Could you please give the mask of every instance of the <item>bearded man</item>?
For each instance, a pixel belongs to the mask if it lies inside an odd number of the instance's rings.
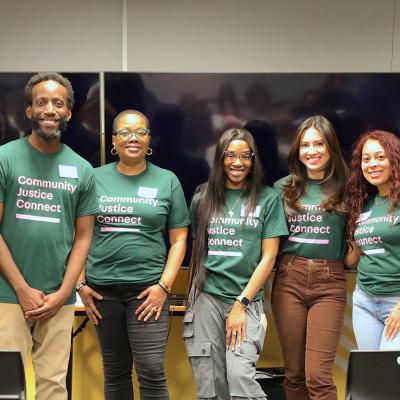
[[[12,141],[0,147],[0,349],[19,349],[25,365],[27,353],[31,350],[36,382],[36,400],[67,400],[66,376],[69,357],[75,298],[75,283],[84,265],[92,238],[94,216],[98,207],[92,166],[59,140],[71,117],[74,100],[74,93],[70,81],[58,73],[38,73],[31,78],[25,88],[26,115],[32,122],[32,131],[26,137]]]

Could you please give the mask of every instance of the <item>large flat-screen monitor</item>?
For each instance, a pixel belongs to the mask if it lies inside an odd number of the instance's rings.
[[[150,119],[153,155],[148,158],[160,166],[173,170],[181,180],[187,200],[191,198],[195,187],[206,180],[217,140],[222,132],[228,128],[246,126],[254,135],[258,144],[267,178],[267,183],[271,184],[287,173],[286,159],[296,128],[303,118],[316,114],[323,114],[334,124],[344,152],[348,158],[353,143],[360,134],[369,129],[383,129],[398,133],[400,126],[400,74],[375,74],[277,73],[244,74],[230,73],[138,73],[106,72],[104,77],[105,85],[105,122],[106,144],[105,149],[107,162],[114,160],[110,153],[111,145],[112,122],[117,113],[126,109],[137,109],[145,113]]]
[[[346,400],[398,400],[400,396],[399,384],[400,380],[400,350],[396,351],[364,351],[354,350],[350,353],[347,377]]]
[[[68,124],[67,130],[62,134],[62,141],[68,145],[79,154],[90,162],[94,166],[99,166],[101,162],[100,102],[99,91],[99,73],[61,73],[71,81],[75,95],[75,103],[72,113],[72,117]],[[25,116],[24,93],[24,89],[29,79],[34,73],[0,73],[0,144],[22,137],[31,131],[31,121]]]

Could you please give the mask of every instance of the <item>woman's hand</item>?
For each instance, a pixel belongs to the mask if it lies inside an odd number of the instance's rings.
[[[98,300],[102,300],[104,298],[100,294],[91,288],[86,284],[79,289],[78,293],[85,307],[85,311],[87,316],[92,322],[94,325],[98,325],[99,321],[103,318],[95,305],[93,299],[94,298]]]
[[[146,321],[150,319],[154,315],[156,320],[158,320],[161,314],[163,306],[167,297],[166,292],[157,284],[155,284],[142,291],[137,297],[137,299],[142,299],[147,296],[146,300],[138,307],[134,314],[138,316],[138,320],[142,320]]]
[[[393,340],[396,336],[399,330],[400,326],[400,305],[398,302],[393,308],[390,314],[386,320],[385,323],[386,324],[385,331],[385,336],[387,340]]]
[[[234,351],[236,346],[240,349],[243,343],[246,338],[246,310],[244,306],[240,302],[236,301],[232,307],[227,319],[226,324],[226,348],[228,351],[229,347]]]

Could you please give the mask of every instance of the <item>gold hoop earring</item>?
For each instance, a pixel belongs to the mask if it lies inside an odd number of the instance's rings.
[[[149,147],[146,153],[146,155],[150,156],[151,154],[152,156],[153,152],[152,148]]]
[[[111,155],[114,156],[118,153],[117,152],[114,146],[110,151]]]

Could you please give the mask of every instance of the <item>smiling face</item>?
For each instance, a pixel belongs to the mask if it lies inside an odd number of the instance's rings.
[[[43,81],[35,85],[32,90],[32,104],[27,106],[26,111],[27,117],[32,121],[33,131],[41,138],[47,141],[60,138],[62,132],[66,129],[67,123],[71,117],[71,112],[67,105],[67,91],[65,87],[55,81],[50,80]]]
[[[362,150],[362,156],[361,167],[364,178],[372,185],[376,186],[379,192],[379,194],[384,196],[388,194],[391,181],[390,174],[390,162],[383,147],[378,140],[368,139],[365,143]]]
[[[247,142],[243,140],[232,140],[226,148],[223,163],[223,167],[225,175],[225,187],[232,189],[239,189],[246,186],[246,180],[251,171],[253,162],[252,157],[248,157],[248,155],[253,153]]]
[[[327,166],[330,159],[330,155],[325,142],[322,136],[318,130],[312,127],[310,127],[304,131],[300,142],[299,153],[299,159],[304,165],[307,171],[308,177],[312,179],[323,179],[324,177]]]
[[[136,132],[140,133],[147,132],[148,128],[147,122],[145,118],[138,114],[124,114],[115,122],[114,129],[114,134],[112,138],[112,142],[116,150],[121,161],[122,161],[126,164],[136,164],[144,161],[150,142],[150,135],[144,135],[144,136],[137,134],[130,135],[131,137],[127,141],[125,137],[127,132]],[[116,132],[121,132],[121,135],[115,133]]]

